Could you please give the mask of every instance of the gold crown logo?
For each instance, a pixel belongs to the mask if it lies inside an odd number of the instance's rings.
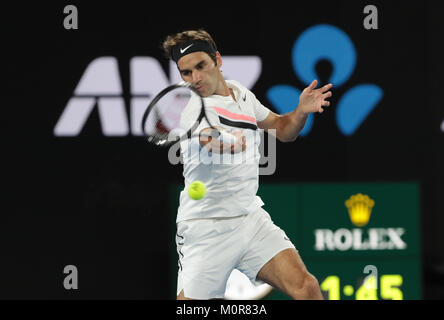
[[[368,224],[373,206],[374,206],[375,202],[366,195],[359,193],[352,196],[347,200],[345,202],[345,206],[347,207],[350,219],[353,224],[358,227],[362,227]]]

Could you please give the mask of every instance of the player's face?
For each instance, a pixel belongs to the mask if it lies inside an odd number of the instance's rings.
[[[180,73],[183,80],[192,84],[200,93],[203,97],[207,97],[215,93],[218,85],[220,69],[206,52],[194,52],[180,58],[177,64]]]

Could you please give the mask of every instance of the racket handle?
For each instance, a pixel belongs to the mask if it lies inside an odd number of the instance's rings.
[[[221,142],[231,144],[235,144],[238,140],[238,138],[231,134],[227,132],[223,131],[219,131],[219,136],[218,138]]]

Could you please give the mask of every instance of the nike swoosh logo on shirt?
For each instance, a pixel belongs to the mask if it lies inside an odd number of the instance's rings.
[[[181,47],[180,51],[182,55],[186,50],[192,46],[194,45],[192,44],[190,44],[190,45],[182,49]]]

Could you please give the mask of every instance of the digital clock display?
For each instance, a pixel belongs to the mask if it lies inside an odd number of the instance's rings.
[[[417,261],[409,259],[389,262],[378,259],[366,259],[360,261],[358,259],[354,261],[339,261],[328,264],[310,261],[306,263],[310,271],[315,274],[319,282],[321,290],[325,299],[334,300],[393,300],[420,299],[421,286],[420,285],[420,265]],[[368,263],[372,260],[374,264],[370,265],[364,263]]]
[[[378,288],[380,293],[379,295],[382,299],[397,300],[403,300],[403,294],[402,289],[403,279],[402,275],[382,275],[379,279],[374,276],[369,276],[364,279],[356,290],[352,285],[348,285],[342,286],[343,290],[341,292],[341,280],[339,276],[329,276],[323,280],[320,286],[322,291],[326,293],[326,298],[330,300],[341,300],[341,293],[347,297],[355,297],[356,300],[378,300]],[[379,280],[379,286],[377,285]]]

